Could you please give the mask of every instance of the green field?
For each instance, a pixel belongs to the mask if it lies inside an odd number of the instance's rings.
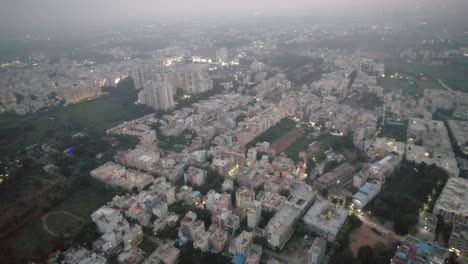
[[[78,229],[82,226],[83,222],[78,218],[60,211],[55,211],[57,212],[52,212],[45,216],[44,221],[45,225],[48,227],[51,232],[58,234],[72,234],[78,231]]]
[[[1,239],[0,244],[0,248],[10,249],[15,256],[20,256],[25,259],[35,259],[40,260],[44,257],[60,244],[59,241],[60,239],[49,234],[43,229],[41,215],[34,217],[25,225],[17,231],[11,234],[7,237]],[[82,224],[91,223],[90,214],[110,200],[115,194],[113,189],[108,189],[103,186],[89,186],[82,187],[77,190],[58,205],[50,209],[49,212],[60,211],[66,211],[79,217],[83,220]],[[68,216],[60,215],[52,215],[46,220],[53,232],[62,230],[68,232],[70,228],[76,227],[77,222],[73,220]],[[6,256],[0,256],[0,263],[10,263],[1,258]]]
[[[248,148],[256,145],[257,142],[262,142],[266,141],[271,143],[283,135],[287,133],[292,130],[296,126],[296,122],[286,117],[286,118],[281,119],[277,124],[271,127],[248,143],[246,147]]]

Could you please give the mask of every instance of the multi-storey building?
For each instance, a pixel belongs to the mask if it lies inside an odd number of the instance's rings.
[[[445,221],[450,223],[459,222],[463,224],[468,224],[468,180],[462,178],[456,177],[450,177],[447,181],[445,186],[436,202],[434,206],[433,214],[437,215],[441,215]]]

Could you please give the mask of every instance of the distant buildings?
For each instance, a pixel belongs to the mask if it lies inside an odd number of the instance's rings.
[[[208,76],[208,66],[203,64],[186,64],[176,66],[171,72],[165,75],[165,79],[170,83],[173,88],[173,95],[177,94],[177,89],[181,89],[184,94],[195,94],[208,91],[213,89],[213,83],[212,79]]]
[[[344,223],[349,213],[346,209],[341,207],[337,207],[329,201],[322,198],[317,198],[314,204],[306,213],[303,218],[304,224],[306,231],[317,235],[325,239],[330,242],[334,241],[341,227]]]
[[[228,61],[228,49],[224,47],[216,50],[216,60],[218,61],[227,63]]]

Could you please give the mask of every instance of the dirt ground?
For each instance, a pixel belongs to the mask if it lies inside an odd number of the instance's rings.
[[[363,224],[360,228],[353,230],[350,235],[351,250],[352,250],[354,256],[356,257],[358,253],[359,248],[362,246],[369,245],[371,246],[379,242],[381,242],[387,244],[388,242],[383,236],[379,235],[372,231],[368,225]]]
[[[297,128],[295,128],[274,141],[271,145],[271,148],[275,149],[278,153],[285,151],[289,146],[295,142],[297,138],[299,138],[302,134],[302,133],[301,129],[296,127]]]

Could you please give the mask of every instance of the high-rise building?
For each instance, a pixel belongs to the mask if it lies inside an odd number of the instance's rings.
[[[185,64],[187,65],[179,66],[175,67],[173,71],[164,74],[164,79],[171,83],[173,89],[173,93],[177,93],[180,88],[184,94],[194,94],[204,92],[213,89],[213,82],[208,73],[208,66],[201,64]]]
[[[152,80],[146,82],[143,90],[139,92],[138,99],[139,103],[145,104],[157,110],[167,110],[174,107],[175,103],[173,97],[173,89],[170,83],[166,81]]]
[[[249,228],[256,228],[261,219],[262,206],[260,201],[254,200],[250,205],[248,208],[247,215],[247,224]]]
[[[228,55],[228,49],[224,47],[222,48],[217,49],[216,53],[216,57],[217,61],[226,62],[227,62],[229,58]]]

